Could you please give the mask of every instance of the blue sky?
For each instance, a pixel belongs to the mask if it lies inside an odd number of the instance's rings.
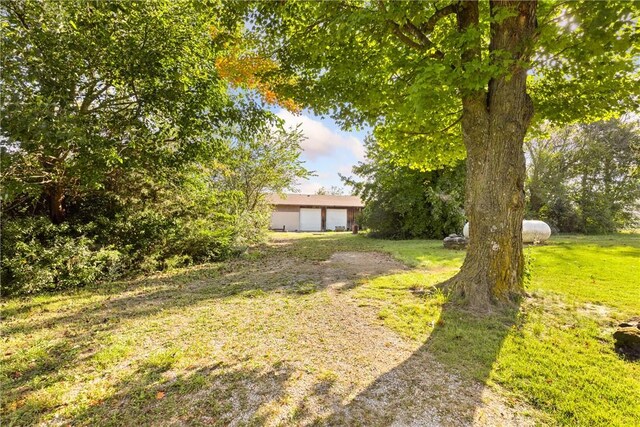
[[[307,111],[297,114],[293,114],[286,110],[282,109],[275,112],[284,121],[287,128],[294,128],[299,124],[304,136],[302,159],[309,170],[315,171],[316,175],[308,180],[299,182],[297,188],[298,192],[313,194],[321,187],[343,186],[338,173],[349,175],[353,166],[364,159],[365,153],[363,141],[369,130],[364,130],[356,132],[346,132],[341,130],[332,119],[318,117]]]

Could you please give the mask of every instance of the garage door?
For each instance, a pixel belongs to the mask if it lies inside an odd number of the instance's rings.
[[[271,229],[282,229],[284,226],[286,231],[298,231],[299,227],[299,212],[292,212],[274,211],[271,215]]]
[[[300,231],[321,231],[321,209],[317,208],[300,208]]]
[[[326,230],[334,230],[338,227],[344,227],[346,230],[347,222],[347,209],[327,209],[326,214]]]

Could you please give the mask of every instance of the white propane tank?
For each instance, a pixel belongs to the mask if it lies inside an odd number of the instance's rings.
[[[549,239],[551,235],[551,230],[548,224],[542,221],[538,220],[523,220],[523,230],[522,235],[524,243],[543,242]],[[463,235],[467,238],[469,238],[469,223],[467,222],[464,226],[463,231]]]

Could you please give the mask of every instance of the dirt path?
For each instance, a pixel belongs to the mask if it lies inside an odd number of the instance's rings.
[[[263,271],[278,271],[281,276],[295,282],[320,282],[322,290],[314,297],[321,301],[301,309],[284,333],[297,338],[295,348],[280,348],[280,354],[293,372],[284,386],[286,399],[276,399],[259,407],[258,412],[265,414],[264,425],[307,425],[311,424],[381,426],[453,426],[470,425],[485,426],[510,425],[519,426],[533,424],[531,420],[517,414],[524,408],[511,408],[492,390],[449,373],[419,343],[406,340],[381,324],[375,308],[364,306],[347,293],[361,278],[397,273],[408,269],[385,254],[370,252],[337,252],[324,262],[279,261]],[[259,343],[255,348],[256,352],[267,350]],[[239,425],[250,418],[242,416],[237,419]]]

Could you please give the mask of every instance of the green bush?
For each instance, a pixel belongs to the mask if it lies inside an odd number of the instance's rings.
[[[374,176],[366,205],[360,218],[362,226],[370,230],[373,237],[396,239],[421,238],[431,238],[440,239],[452,233],[461,232],[464,222],[462,206],[463,202],[464,172],[462,166],[454,168],[425,172],[397,166],[386,166],[393,172],[377,170]],[[392,179],[384,175],[389,173]]]
[[[97,281],[119,276],[127,267],[126,257],[111,246],[100,247],[88,236],[74,236],[74,230],[68,225],[53,225],[45,218],[29,218],[3,223],[2,238],[2,293],[33,293],[41,291],[57,290],[84,286]]]
[[[351,170],[355,176],[349,177],[341,176],[343,181],[353,188],[354,192],[365,201],[365,207],[358,219],[359,225],[369,230],[372,237],[395,239],[407,239],[418,238],[441,239],[452,233],[461,232],[464,224],[464,214],[463,210],[465,177],[465,165],[461,163],[435,170],[422,170],[413,168],[408,165],[398,164],[388,151],[380,146],[374,138],[367,138],[365,142],[368,161],[359,163]]]
[[[198,263],[203,262],[228,258],[232,254],[235,230],[227,224],[217,224],[207,219],[198,219],[186,222],[177,227],[164,252],[165,257],[180,256],[188,256],[192,262]]]
[[[229,258],[234,252],[234,229],[228,225],[205,220],[175,219],[155,216],[148,212],[142,212],[129,217],[124,214],[110,224],[108,231],[93,235],[81,234],[87,227],[65,223],[57,226],[44,217],[4,220],[2,232],[2,293],[32,293],[81,287],[105,280],[113,279],[135,271],[150,272],[186,266],[191,264]]]
[[[580,221],[580,217],[573,206],[571,201],[564,195],[552,197],[546,204],[544,204],[536,211],[532,211],[529,207],[527,210],[526,218],[537,218],[548,223],[554,233],[561,232],[578,232],[582,231]]]
[[[68,222],[57,225],[44,216],[3,217],[2,230],[2,293],[29,293],[76,288],[138,272],[147,273],[229,258],[242,252],[250,245],[258,242],[263,238],[269,216],[266,209],[243,211],[236,208],[233,195],[205,191],[201,188],[186,188],[183,192],[163,191],[159,195],[160,202],[146,204],[130,200],[119,202],[109,198],[107,203],[94,195],[90,199],[93,206],[91,218],[86,217],[87,208],[82,210],[85,215],[71,215]]]

